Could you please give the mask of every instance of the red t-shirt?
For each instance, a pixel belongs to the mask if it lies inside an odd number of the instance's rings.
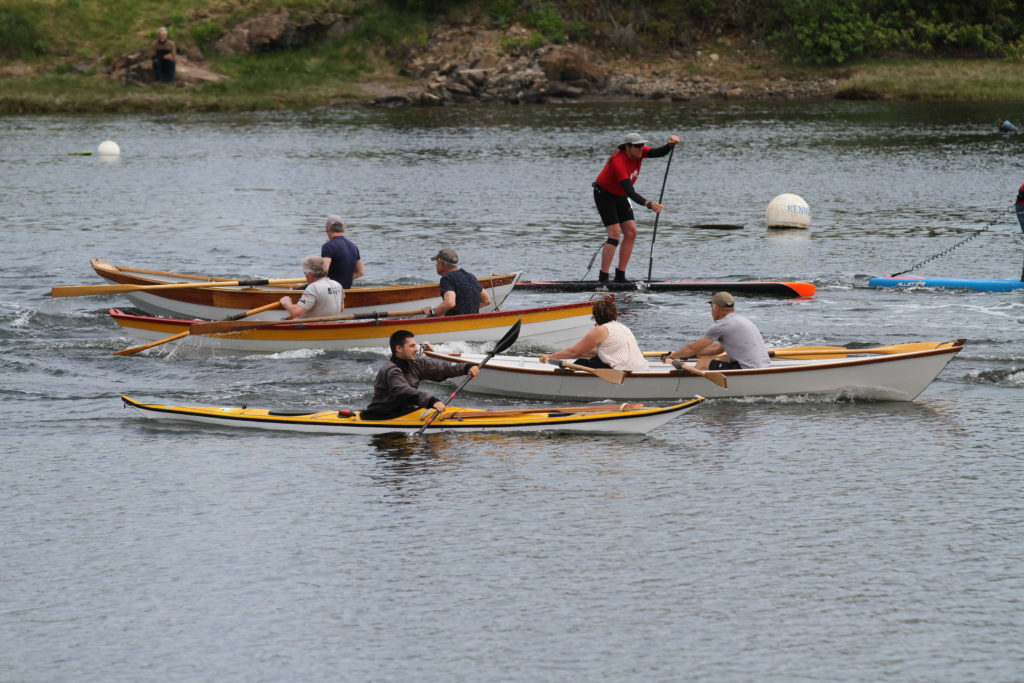
[[[638,161],[630,159],[625,149],[616,151],[610,158],[596,179],[596,184],[607,191],[617,196],[625,196],[625,192],[620,184],[623,179],[628,179],[635,184],[643,159],[647,157],[651,148],[645,145],[642,150],[642,157]]]

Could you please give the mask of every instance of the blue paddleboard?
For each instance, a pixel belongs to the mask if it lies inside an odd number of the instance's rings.
[[[968,289],[979,291],[1010,291],[1024,288],[1024,281],[1019,280],[1001,279],[936,278],[930,278],[911,276],[909,277],[879,277],[871,278],[867,284],[871,287],[900,288],[916,288],[920,287]]]

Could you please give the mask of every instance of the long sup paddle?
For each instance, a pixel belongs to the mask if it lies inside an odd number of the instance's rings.
[[[306,282],[305,278],[293,278],[291,279],[275,279],[223,280],[194,283],[173,283],[149,285],[134,285],[124,284],[81,286],[59,286],[51,288],[51,296],[55,298],[62,297],[100,295],[142,291],[156,291],[174,289],[202,288],[228,286],[243,286],[247,287],[289,285]]]
[[[616,369],[608,368],[593,368],[569,362],[564,360],[549,358],[547,362],[552,365],[556,365],[563,368],[574,370],[591,374],[605,381],[615,384],[623,384],[625,377],[625,372]]]
[[[513,345],[518,338],[521,327],[522,318],[519,318],[517,321],[496,344],[494,348],[484,357],[478,365],[482,369],[490,359],[495,355],[507,349]],[[470,380],[473,376],[468,375],[442,403],[445,407]],[[420,436],[443,411],[439,411],[435,410],[417,432],[415,436]]]
[[[190,331],[189,329],[174,335],[142,345],[111,353],[117,355],[122,356],[133,355],[141,351],[179,339],[189,335]],[[265,311],[281,307],[280,301],[237,314],[225,319],[229,321],[238,320]]]
[[[653,259],[653,254],[657,231],[659,217],[660,213],[656,214],[652,235],[650,252],[648,273],[646,282],[650,282],[652,277]],[[658,203],[661,204],[674,151],[676,145],[673,145],[670,150],[662,185],[659,195]]]

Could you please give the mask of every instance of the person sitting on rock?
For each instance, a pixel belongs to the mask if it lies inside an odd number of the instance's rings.
[[[165,26],[158,29],[157,39],[150,48],[150,56],[152,63],[153,74],[155,82],[173,82],[175,78],[176,62],[176,50],[175,43],[168,38],[168,32]]]

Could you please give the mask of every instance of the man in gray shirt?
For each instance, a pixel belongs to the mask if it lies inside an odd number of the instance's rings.
[[[293,303],[289,296],[285,296],[280,299],[281,306],[288,314],[287,319],[338,316],[344,309],[344,292],[341,284],[329,278],[327,274],[327,267],[323,258],[319,256],[309,256],[303,260],[302,267],[308,284],[306,286],[301,297],[297,303]]]
[[[735,301],[729,292],[717,292],[709,301],[714,322],[704,336],[663,357],[661,362],[670,363],[673,358],[686,358],[698,356],[697,369],[704,370],[767,368],[770,364],[768,352],[759,330],[749,319],[734,312]],[[725,352],[725,359],[710,358]]]

